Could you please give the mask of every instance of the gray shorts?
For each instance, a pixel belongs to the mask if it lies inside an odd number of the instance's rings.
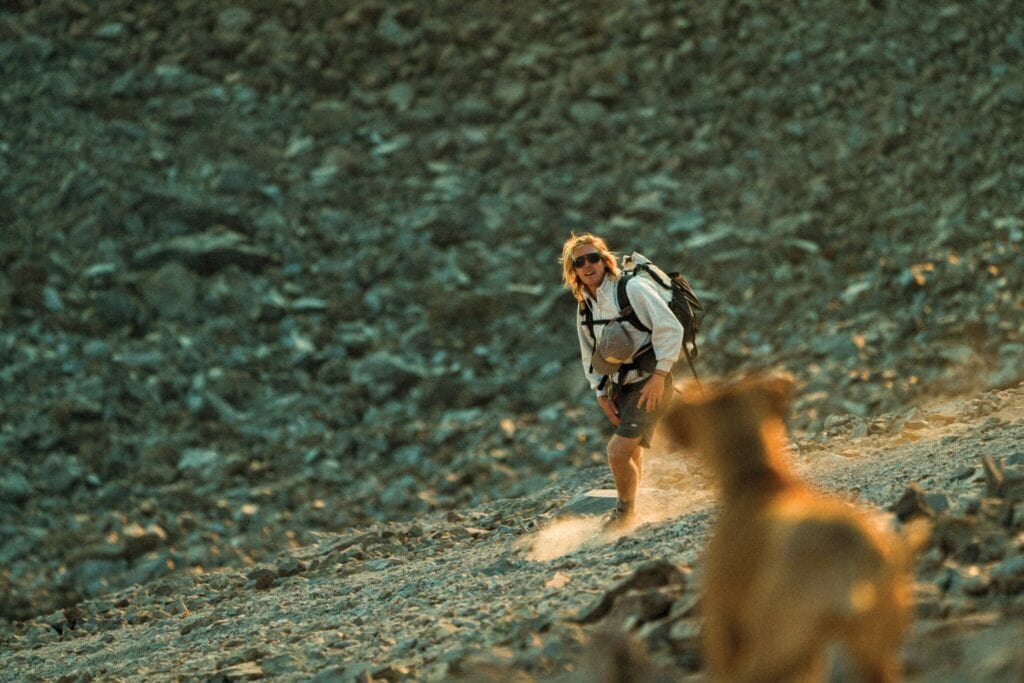
[[[649,449],[657,422],[665,412],[674,394],[672,374],[668,374],[665,381],[665,392],[655,411],[647,412],[646,408],[640,408],[638,404],[641,390],[647,379],[624,385],[612,385],[611,398],[617,409],[620,420],[620,424],[616,427],[614,433],[625,438],[640,438],[640,445]]]

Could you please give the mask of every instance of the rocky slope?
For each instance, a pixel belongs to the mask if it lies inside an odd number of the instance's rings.
[[[599,519],[560,515],[581,491],[610,483],[602,468],[588,468],[535,494],[408,522],[373,525],[351,533],[322,535],[318,541],[245,570],[236,568],[167,578],[115,593],[5,629],[0,666],[3,680],[283,680],[344,681],[448,680],[541,681],[628,680],[598,677],[628,667],[634,681],[702,680],[698,639],[700,550],[715,513],[703,476],[684,455],[657,443],[643,491],[642,526],[626,536],[610,537],[598,533]],[[921,408],[914,421],[890,423],[882,433],[860,437],[842,433],[825,442],[796,442],[798,470],[820,486],[868,506],[894,509],[893,519],[925,515],[934,521],[933,542],[917,563],[917,620],[902,655],[910,681],[1012,681],[1024,673],[1020,642],[1024,628],[1024,387]]]
[[[960,3],[819,3],[813,8],[762,2],[633,2],[628,6],[525,1],[512,5],[314,1],[227,3],[45,0],[6,3],[0,13],[0,350],[0,614],[20,621],[135,585],[248,567],[315,540],[313,533],[368,528],[530,496],[580,468],[600,463],[604,427],[579,376],[569,296],[558,287],[557,247],[571,228],[596,229],[622,250],[641,249],[663,264],[681,266],[710,304],[699,369],[706,373],[780,363],[798,373],[802,387],[793,425],[803,439],[849,430],[865,436],[908,414],[920,396],[1012,387],[1021,379],[1024,296],[1024,145],[1018,133],[1024,98],[1024,20],[1013,0]]]

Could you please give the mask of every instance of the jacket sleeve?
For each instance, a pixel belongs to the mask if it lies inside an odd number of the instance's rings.
[[[657,369],[669,372],[681,353],[684,334],[683,326],[670,309],[668,305],[654,288],[656,285],[640,277],[633,277],[627,284],[627,293],[631,304],[639,320],[651,330],[651,342],[657,361]]]
[[[594,343],[585,327],[577,305],[576,316],[576,326],[580,345],[581,357],[584,373],[591,388],[599,397],[603,394],[598,388],[603,376],[592,371],[592,358],[594,347]]]

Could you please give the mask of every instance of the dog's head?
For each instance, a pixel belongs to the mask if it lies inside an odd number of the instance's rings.
[[[767,418],[786,419],[795,379],[790,374],[781,372],[747,375],[737,379],[722,380],[711,383],[704,390],[692,384],[683,389],[666,418],[665,423],[676,442],[683,446],[695,446],[697,437],[724,431],[735,432],[759,428]]]

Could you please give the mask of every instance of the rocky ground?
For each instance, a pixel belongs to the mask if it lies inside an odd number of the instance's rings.
[[[534,494],[407,522],[372,525],[350,533],[324,535],[317,541],[247,569],[227,568],[195,575],[177,575],[104,596],[4,629],[0,668],[7,680],[304,680],[323,681],[418,680],[583,681],[627,665],[639,681],[702,679],[698,642],[700,549],[716,513],[702,473],[682,454],[656,443],[643,492],[642,526],[620,537],[600,535],[599,520],[558,514],[589,488],[610,484],[602,468],[589,468]],[[874,425],[876,433],[856,437],[847,430],[831,438],[795,443],[797,469],[820,486],[900,520],[924,514],[935,524],[932,541],[917,563],[916,625],[902,654],[909,681],[1012,681],[1024,673],[1024,503],[1024,387],[962,401],[928,405],[909,420]]]
[[[698,369],[705,374],[778,364],[796,372],[801,386],[792,422],[799,443],[819,443],[843,434],[868,439],[896,424],[913,424],[918,400],[1014,388],[1024,375],[1024,144],[1018,132],[1024,100],[1024,18],[1013,0],[960,3],[822,2],[810,7],[763,2],[519,3],[248,2],[5,2],[0,13],[0,601],[12,634],[45,615],[127,591],[243,573],[333,534],[379,534],[453,514],[473,518],[512,500],[523,506],[522,523],[542,524],[542,490],[569,496],[579,471],[601,464],[605,430],[577,366],[570,296],[558,287],[558,247],[571,228],[594,229],[622,250],[640,249],[662,264],[681,267],[709,304]]]

